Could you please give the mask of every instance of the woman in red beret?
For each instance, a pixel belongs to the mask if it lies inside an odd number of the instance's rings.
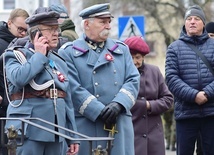
[[[156,66],[144,63],[144,59],[145,55],[149,53],[150,50],[149,47],[143,39],[143,38],[138,36],[134,36],[125,40],[125,42],[128,46],[130,50],[134,63],[138,70],[141,75],[140,84],[140,90],[135,105],[131,108],[132,115],[132,119],[134,127],[135,139],[135,155],[165,155],[164,135],[162,122],[161,115],[169,109],[170,109],[173,103],[173,97],[165,83],[165,81],[158,67]]]

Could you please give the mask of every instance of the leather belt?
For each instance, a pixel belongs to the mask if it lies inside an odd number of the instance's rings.
[[[62,98],[66,97],[66,92],[56,89],[44,89],[46,90],[37,91],[33,90],[35,91],[26,92],[24,93],[24,97],[23,97],[24,99],[31,98],[52,98],[50,99],[58,98]],[[18,100],[22,99],[22,92],[18,92],[20,93],[15,93],[10,96],[10,99],[13,100]]]

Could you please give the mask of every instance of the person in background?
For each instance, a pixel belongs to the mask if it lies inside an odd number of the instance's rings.
[[[0,22],[0,65],[0,95],[2,98],[2,102],[0,105],[0,117],[5,117],[8,104],[8,101],[6,96],[4,83],[3,72],[3,68],[2,55],[9,44],[15,37],[21,38],[25,36],[26,36],[27,28],[27,24],[25,23],[25,19],[29,17],[29,14],[25,10],[18,8],[13,10],[12,10],[10,14],[7,22],[3,21]],[[0,146],[0,154],[7,155],[7,148],[5,147]],[[1,136],[0,134],[0,138],[1,140]],[[0,130],[1,132],[1,128]]]
[[[213,69],[214,67],[214,40],[209,38],[209,36],[205,28],[205,14],[199,5],[194,5],[189,7],[186,11],[184,19],[184,25],[181,31],[179,39],[169,45],[166,55],[166,64],[165,68],[166,80],[169,89],[173,94],[175,98],[174,114],[176,122],[176,133],[177,155],[194,155],[195,145],[198,135],[202,136],[201,137],[202,150],[204,154],[209,155],[213,154],[214,150],[214,141],[213,143],[214,135],[214,114],[214,76],[202,59],[195,53],[194,46],[205,57]]]
[[[57,53],[52,50],[58,45],[58,36],[61,30],[60,29],[58,23],[59,14],[47,8],[42,7],[35,10],[35,11],[31,16],[26,19],[26,24],[28,24],[28,33],[30,37],[30,42],[23,47],[17,46],[7,49],[5,53],[4,52],[6,76],[8,83],[8,94],[11,100],[7,111],[7,118],[39,118],[62,127],[66,127],[72,130],[77,131],[74,115],[74,112],[70,94],[70,87],[68,79],[68,69],[65,62]],[[25,127],[22,131],[25,136],[24,142],[22,146],[17,147],[16,152],[17,155],[60,155],[64,138],[29,124],[25,124]],[[76,136],[58,128],[36,120],[30,120],[33,122],[54,131],[67,135],[74,138]],[[67,140],[69,148],[67,153],[70,155],[74,155],[78,153],[79,146],[78,142]],[[12,120],[7,120],[5,128],[9,128],[12,124],[16,130],[21,129],[22,124],[20,121]]]
[[[124,42],[129,47],[132,58],[134,63],[140,74],[140,88],[136,103],[131,109],[133,126],[134,126],[135,142],[134,140],[135,150],[135,155],[165,155],[164,133],[161,115],[172,107],[173,101],[173,97],[165,83],[164,78],[161,73],[158,67],[156,66],[144,63],[144,58],[150,51],[149,47],[146,43],[141,36],[134,36],[126,39]]]
[[[19,8],[12,10],[10,14],[9,18],[7,22],[3,21],[0,22],[0,53],[1,55],[8,46],[11,41],[16,37],[21,38],[25,36],[26,36],[27,28],[27,24],[25,23],[25,19],[29,17],[29,14],[25,10]]]
[[[214,22],[210,22],[206,24],[205,28],[210,38],[214,38]]]
[[[50,9],[59,13],[60,15],[60,19],[59,17],[58,21],[60,25],[61,31],[61,36],[64,37],[68,38],[69,41],[73,41],[77,39],[78,37],[77,33],[75,31],[75,26],[73,22],[69,17],[69,15],[67,11],[67,10],[64,5],[56,5],[52,4],[50,7]]]
[[[205,27],[206,30],[210,38],[214,38],[214,22],[210,22],[206,24]],[[196,154],[199,155],[203,155],[202,147],[201,140],[201,135],[199,134],[197,139],[196,148]]]
[[[81,25],[84,31],[83,35],[78,39],[72,42],[69,42],[63,45],[59,50],[60,56],[64,58],[68,65],[72,99],[74,104],[76,121],[79,132],[88,136],[97,137],[106,137],[110,134],[108,130],[116,129],[118,132],[113,135],[114,139],[112,144],[111,155],[134,155],[134,134],[130,109],[134,105],[139,89],[139,74],[133,63],[128,47],[123,42],[109,38],[109,35],[111,28],[110,24],[113,17],[109,10],[110,6],[108,2],[104,4],[97,4],[84,9],[78,15],[83,18]],[[81,142],[79,155],[88,155],[89,146],[88,142]],[[107,141],[95,141],[93,145],[92,149],[100,148],[99,145],[101,145],[102,149],[106,149],[107,145]]]

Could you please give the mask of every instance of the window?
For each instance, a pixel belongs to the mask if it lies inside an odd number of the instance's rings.
[[[15,9],[15,0],[3,0],[3,10],[10,10]]]

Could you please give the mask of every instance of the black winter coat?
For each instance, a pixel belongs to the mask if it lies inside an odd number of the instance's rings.
[[[0,24],[0,56],[8,46],[9,44],[15,37],[8,29],[7,23],[3,21],[1,21]]]
[[[1,21],[0,24],[0,56],[1,54],[0,61],[0,94],[3,98],[3,101],[0,106],[0,116],[2,117],[6,116],[6,110],[8,102],[7,98],[6,97],[4,86],[3,75],[3,69],[2,54],[6,48],[7,48],[9,44],[15,37],[8,29],[7,23],[3,21]]]

